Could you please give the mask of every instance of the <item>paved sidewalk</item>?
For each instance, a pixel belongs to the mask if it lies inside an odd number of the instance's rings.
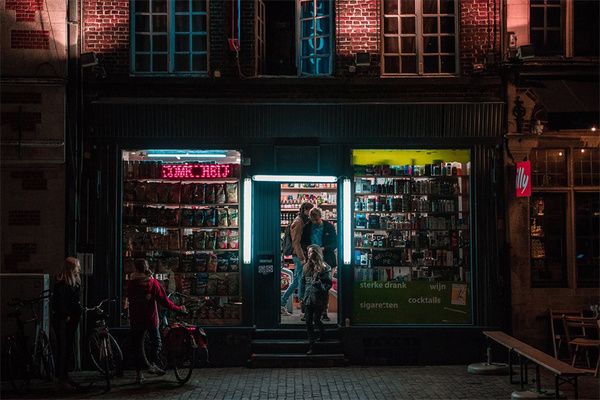
[[[158,399],[162,400],[187,399],[227,400],[232,399],[322,399],[326,400],[361,399],[509,399],[512,391],[519,389],[519,385],[509,385],[507,376],[477,376],[468,374],[465,366],[385,367],[367,367],[354,366],[343,368],[303,369],[268,369],[220,368],[196,370],[190,382],[184,386],[178,386],[171,370],[163,377],[149,377],[142,386],[133,384],[134,374],[128,371],[123,378],[115,380],[113,390],[103,394],[103,383],[96,374],[87,373],[79,379],[98,380],[90,389],[66,394],[55,391],[49,384],[37,384],[35,390],[23,398],[146,399]],[[592,377],[583,377],[580,381],[580,399],[598,399],[598,380]],[[551,387],[554,381],[552,376],[543,374],[543,387]],[[562,389],[569,398],[573,398],[573,390],[565,385]],[[2,392],[2,398],[17,398],[10,393]],[[3,389],[9,386],[7,382],[2,382]]]

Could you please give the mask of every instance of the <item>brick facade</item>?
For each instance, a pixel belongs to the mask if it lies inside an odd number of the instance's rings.
[[[5,5],[5,9],[15,11],[16,17],[16,22],[35,22],[36,12],[44,10],[44,0],[6,0]]]
[[[84,14],[83,39],[83,52],[95,52],[100,56],[102,65],[109,74],[127,74],[129,70],[129,0],[83,0]]]
[[[336,0],[335,5],[336,25],[335,29],[336,63],[336,75],[347,75],[349,66],[354,64],[354,55],[359,52],[367,52],[371,54],[371,67],[356,70],[356,75],[379,76],[380,69],[381,29],[381,12],[382,0]],[[109,74],[126,74],[129,70],[129,0],[84,0],[84,51],[94,51],[101,56],[102,64]],[[459,48],[461,73],[468,76],[472,73],[474,64],[485,65],[487,53],[495,53],[496,61],[499,55],[500,41],[500,0],[465,0],[459,2],[460,27],[459,32]],[[231,31],[231,12],[232,2],[210,1],[210,71],[219,70],[223,76],[238,76],[238,69],[234,54],[228,47],[227,41]],[[255,31],[254,33],[255,4],[253,0],[242,0],[242,14],[240,68],[245,77],[254,75]]]
[[[28,49],[35,50],[33,49],[46,50],[50,48],[50,42],[49,31],[45,30],[11,30],[11,49]]]

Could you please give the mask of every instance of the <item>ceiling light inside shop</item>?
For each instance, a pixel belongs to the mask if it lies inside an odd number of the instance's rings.
[[[256,181],[263,182],[278,182],[301,183],[333,183],[337,182],[338,177],[332,176],[315,176],[293,175],[254,175],[252,179]]]

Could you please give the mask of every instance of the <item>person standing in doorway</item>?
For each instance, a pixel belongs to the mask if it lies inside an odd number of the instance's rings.
[[[304,294],[302,279],[303,264],[306,262],[306,257],[302,247],[301,242],[304,226],[310,221],[309,216],[309,211],[313,208],[313,204],[305,201],[301,206],[298,214],[292,222],[290,226],[289,232],[285,232],[291,236],[285,239],[283,243],[289,243],[291,255],[295,266],[293,279],[281,298],[281,313],[287,315],[288,313],[285,306],[289,298],[297,287],[298,290],[298,298],[301,302]],[[284,247],[284,253],[287,251]]]
[[[56,371],[57,379],[61,389],[71,389],[77,386],[68,376],[69,365],[71,362],[74,351],[75,338],[75,334],[79,324],[82,310],[80,299],[80,292],[81,282],[80,273],[81,271],[79,259],[72,257],[68,257],[61,272],[57,275],[52,298],[53,326],[56,337],[57,348]]]
[[[307,251],[309,245],[316,245],[322,248],[324,261],[334,270],[337,266],[337,261],[335,251],[337,247],[337,236],[335,228],[331,222],[322,219],[322,210],[316,207],[311,209],[309,215],[310,219],[310,223],[306,224],[304,228],[301,241],[303,250]],[[324,311],[323,320],[328,321],[330,320],[327,314],[327,305],[329,297],[327,294],[327,300]]]
[[[324,339],[324,326],[321,320],[327,301],[329,289],[332,287],[331,268],[324,262],[322,248],[317,245],[309,245],[307,260],[303,268],[303,279],[306,285],[306,288],[303,301],[305,306],[306,323],[309,342],[309,349],[307,354],[313,354],[313,348],[314,342]],[[315,337],[314,328],[315,324],[319,330],[319,335]]]

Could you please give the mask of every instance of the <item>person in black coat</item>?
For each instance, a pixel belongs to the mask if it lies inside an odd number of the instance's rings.
[[[73,257],[68,257],[65,261],[63,269],[56,277],[52,298],[53,326],[55,332],[57,344],[56,353],[56,376],[63,389],[69,389],[73,388],[74,384],[69,378],[68,374],[69,364],[73,355],[75,336],[80,320],[82,309],[80,301],[80,288],[81,284],[80,273],[81,272],[79,260]]]
[[[337,234],[334,225],[328,221],[322,219],[322,211],[318,208],[312,208],[309,215],[311,222],[305,225],[302,234],[301,245],[305,253],[310,245],[316,245],[322,247],[323,251],[323,258],[325,263],[327,263],[331,269],[337,268],[337,259],[335,251],[337,247]],[[327,303],[324,309],[323,319],[329,322],[329,318],[327,315]]]
[[[310,245],[308,248],[308,256],[303,268],[303,280],[305,285],[305,289],[303,301],[305,308],[305,312],[307,331],[309,342],[309,349],[307,354],[313,354],[313,345],[315,341],[319,341],[324,338],[324,326],[321,321],[321,317],[327,304],[329,290],[332,286],[331,269],[324,261],[321,247],[317,245]],[[315,336],[313,324],[319,329],[319,336]]]

